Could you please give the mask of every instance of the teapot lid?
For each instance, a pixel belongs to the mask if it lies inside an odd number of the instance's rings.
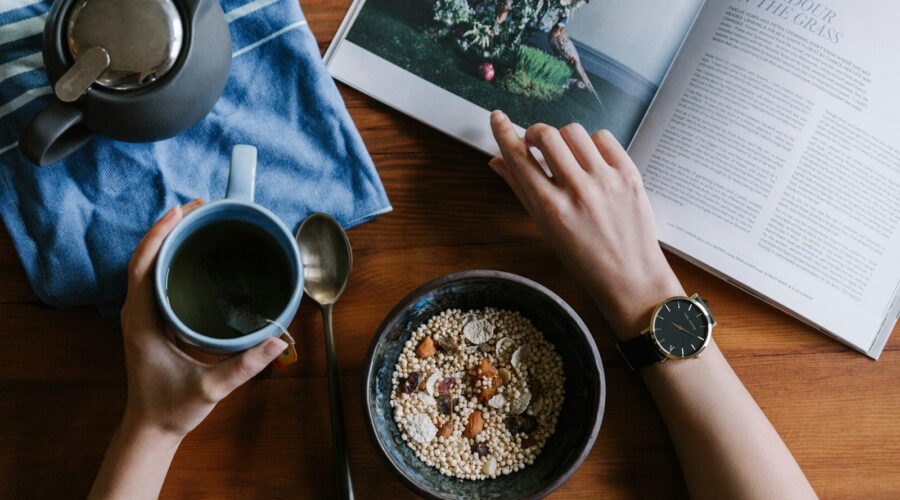
[[[109,55],[109,64],[94,83],[117,90],[130,90],[140,88],[160,78],[174,67],[184,42],[184,29],[181,16],[173,0],[79,0],[72,8],[67,20],[67,42],[71,55],[76,61],[86,52],[95,47],[102,47]]]

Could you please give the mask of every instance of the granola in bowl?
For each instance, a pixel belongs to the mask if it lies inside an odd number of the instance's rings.
[[[527,318],[514,311],[487,308],[463,312],[458,309],[445,310],[420,326],[406,343],[393,372],[391,400],[393,415],[404,440],[422,461],[448,476],[471,480],[493,478],[519,470],[534,462],[555,429],[564,397],[564,379],[562,361],[552,346]]]

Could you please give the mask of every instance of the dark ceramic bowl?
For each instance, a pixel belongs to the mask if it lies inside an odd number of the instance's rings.
[[[590,333],[573,309],[550,290],[526,278],[496,271],[468,271],[444,277],[423,286],[409,294],[389,313],[374,337],[366,359],[364,378],[364,413],[367,426],[376,447],[404,483],[416,492],[430,498],[455,499],[511,499],[543,497],[562,485],[576,471],[592,448],[601,424],[606,394],[604,373],[598,351]],[[400,431],[393,419],[390,403],[393,370],[405,343],[418,326],[445,309],[456,308],[464,311],[485,307],[501,308],[517,311],[529,319],[555,347],[563,361],[565,377],[565,397],[556,430],[534,463],[517,472],[494,479],[476,481],[456,479],[443,475],[420,460],[402,439]]]

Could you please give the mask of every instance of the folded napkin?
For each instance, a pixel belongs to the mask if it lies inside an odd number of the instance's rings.
[[[225,92],[206,119],[172,139],[150,144],[126,144],[98,136],[87,146],[61,162],[39,170],[21,155],[16,142],[23,128],[54,99],[41,60],[41,31],[51,2],[35,0],[0,0],[0,212],[37,296],[53,306],[94,305],[113,312],[124,295],[126,267],[133,249],[151,224],[172,206],[200,197],[213,201],[224,197],[232,145],[251,144],[259,149],[256,201],[274,212],[292,229],[312,211],[328,212],[348,228],[391,210],[381,182],[335,86],[321,60],[319,49],[296,0],[222,0],[222,5],[230,25],[233,42],[233,63]]]

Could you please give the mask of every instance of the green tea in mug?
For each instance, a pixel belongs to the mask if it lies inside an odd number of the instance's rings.
[[[178,318],[188,327],[198,333],[214,338],[236,338],[250,333],[267,325],[268,321],[275,321],[289,302],[294,285],[288,259],[278,242],[264,230],[250,223],[239,221],[219,221],[203,227],[192,234],[181,244],[172,261],[166,281],[166,291],[170,306]]]

